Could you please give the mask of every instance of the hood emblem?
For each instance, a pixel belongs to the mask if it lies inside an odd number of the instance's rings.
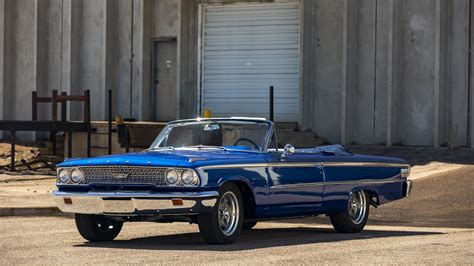
[[[112,174],[113,177],[119,179],[124,179],[128,178],[130,174],[128,173],[116,173]]]

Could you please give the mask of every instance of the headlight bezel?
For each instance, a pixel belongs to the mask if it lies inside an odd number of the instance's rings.
[[[71,180],[71,170],[67,168],[58,168],[57,171],[57,179],[58,183],[64,184],[68,184]],[[65,174],[66,179],[63,180],[61,177],[61,173],[65,173],[66,175]]]
[[[175,186],[179,185],[180,181],[180,173],[175,169],[168,169],[165,173],[165,181],[168,186]],[[176,176],[176,181],[174,182],[170,182],[168,177],[170,173],[174,173]]]
[[[74,168],[70,170],[70,181],[75,184],[80,184],[84,179],[84,173],[78,168]],[[79,172],[80,175],[78,179],[76,180],[75,180],[74,176],[75,177],[74,173],[76,172]]]
[[[188,169],[186,169],[182,171],[180,176],[181,182],[184,186],[193,187],[198,186],[199,184],[199,178],[197,174],[194,170]],[[187,176],[191,176],[191,178],[190,182],[185,182],[185,176],[187,173]]]

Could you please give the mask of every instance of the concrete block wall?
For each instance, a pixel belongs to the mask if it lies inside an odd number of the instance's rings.
[[[468,52],[474,42],[474,4],[467,0],[259,0],[261,2],[300,2],[302,10],[302,88],[300,130],[310,129],[332,143],[361,144],[441,146],[474,146],[474,87],[473,54]],[[73,94],[82,93],[82,89],[90,89],[93,103],[92,119],[106,119],[107,102],[106,89],[114,89],[114,114],[145,120],[152,118],[154,108],[151,95],[154,89],[151,75],[153,40],[160,37],[177,37],[177,76],[178,118],[196,117],[197,91],[199,5],[257,1],[233,0],[0,0],[0,119],[31,119],[31,91],[37,90],[40,95],[49,94],[55,89]],[[80,107],[72,105],[69,112],[71,120],[80,118]],[[39,118],[49,119],[49,109],[42,108]],[[19,137],[32,138],[33,134],[25,133]]]
[[[301,0],[303,41],[302,66],[303,71],[300,128],[310,129],[334,143],[358,144],[434,146],[474,146],[473,109],[472,57],[468,49],[472,47],[473,5],[469,0],[415,0]],[[180,98],[180,113],[182,117],[195,116],[197,103],[196,86],[198,22],[199,4],[222,4],[248,1],[226,1],[220,0],[204,1],[182,0],[180,10]],[[261,2],[290,2],[289,1],[270,1]]]
[[[331,142],[367,144],[438,146],[474,146],[470,120],[472,116],[472,104],[469,100],[473,87],[469,86],[470,70],[469,46],[472,35],[469,30],[472,25],[472,5],[469,0],[446,1],[442,0],[429,0],[411,1],[407,0],[315,1],[303,1],[304,19],[303,113],[302,127],[311,129]]]
[[[93,120],[104,120],[107,116],[107,89],[114,89],[114,114],[144,120],[150,119],[151,53],[152,38],[164,34],[177,37],[178,6],[179,0],[154,1],[146,0],[0,0],[0,119],[25,120],[31,119],[31,91],[38,91],[38,95],[51,95],[52,90],[64,91],[70,94],[82,94],[85,89],[91,90],[91,114]],[[81,119],[81,105],[71,104],[68,115],[70,119]],[[42,106],[39,113],[39,119],[50,119],[50,108]],[[23,133],[18,137],[30,139],[35,135],[31,133]],[[167,24],[162,24],[162,14],[167,14],[168,20]]]

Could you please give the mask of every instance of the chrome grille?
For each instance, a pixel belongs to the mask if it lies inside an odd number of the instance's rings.
[[[165,177],[165,173],[169,168],[156,167],[134,166],[90,166],[78,168],[84,173],[84,180],[82,184],[100,183],[105,184],[143,184],[166,185]],[[124,174],[128,176],[124,178],[116,178],[117,174]]]

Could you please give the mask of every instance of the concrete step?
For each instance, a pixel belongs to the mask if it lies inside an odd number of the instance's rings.
[[[288,139],[307,138],[314,138],[315,136],[314,132],[310,131],[303,131],[305,132],[297,131],[282,131],[278,132],[277,130],[277,138],[280,139]]]
[[[43,155],[52,155],[52,149],[48,148],[40,148],[38,149],[40,154]],[[64,154],[64,147],[61,147],[56,149],[56,153],[57,155],[61,155]]]
[[[303,131],[305,132],[297,131],[281,131],[277,133],[278,142],[281,147],[287,144],[290,144],[297,148],[310,148],[323,145],[327,141],[323,138],[316,137],[315,133],[311,131]]]
[[[303,138],[299,139],[296,139],[291,141],[290,144],[297,148],[312,148],[323,145],[327,142],[326,141],[324,138]]]
[[[284,130],[285,131],[297,131],[298,129],[298,123],[294,122],[276,122],[275,125],[276,130],[278,135],[278,131]]]

